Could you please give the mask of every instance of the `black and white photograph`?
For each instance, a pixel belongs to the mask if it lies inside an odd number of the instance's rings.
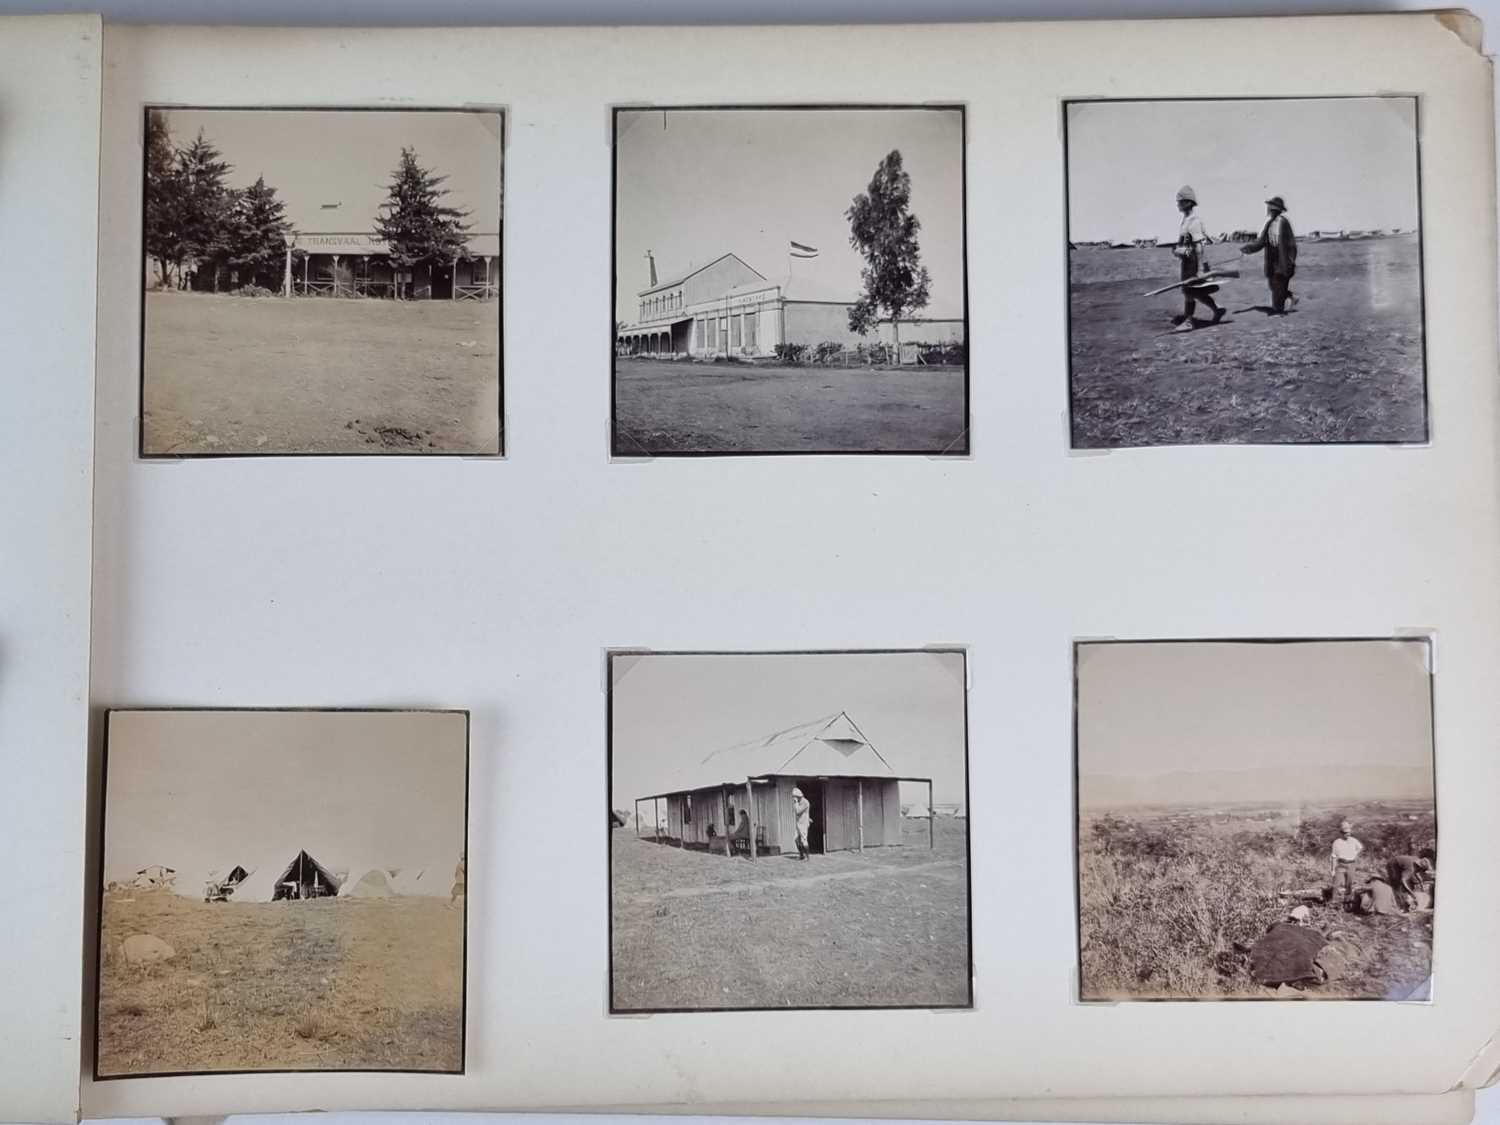
[[[610,1012],[852,1008],[958,1008],[971,1006],[966,682],[963,650],[769,653],[611,653],[609,659]]]
[[[392,1071],[461,1073],[464,1056],[468,715],[454,711],[142,710],[108,713],[98,945],[95,1059],[96,1078],[273,1071]]]
[[[1423,443],[1427,437],[1417,98],[1394,96],[1065,102],[1071,425],[1074,449],[1190,444]]]
[[[502,115],[498,111],[153,108],[145,110],[140,451],[143,457],[302,455],[498,455],[502,453],[501,273]]]
[[[618,457],[736,454],[899,453],[964,456],[969,452],[965,248],[965,114],[960,106],[618,108],[614,111],[613,454]]]
[[[1077,856],[1080,993],[1083,1001],[1162,1000],[1430,1000],[1437,856],[1430,640],[1414,639],[1085,642],[1075,645]]]

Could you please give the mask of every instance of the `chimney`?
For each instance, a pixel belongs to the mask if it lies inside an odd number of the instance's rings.
[[[658,283],[658,277],[653,252],[648,250],[645,255],[648,261],[649,273],[649,287],[655,287]]]

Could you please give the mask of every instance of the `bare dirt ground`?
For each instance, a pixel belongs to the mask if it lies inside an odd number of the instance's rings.
[[[98,1075],[241,1070],[416,1070],[454,1072],[462,1069],[464,911],[439,898],[331,899],[269,903],[205,903],[163,891],[108,891],[104,897],[98,1041]],[[174,946],[175,957],[151,965],[128,966],[120,949],[125,938],[150,933]]]
[[[682,453],[817,452],[904,452],[961,454],[967,452],[964,369],[959,367],[880,369],[647,360],[631,358],[615,360],[614,454],[621,456]]]
[[[152,291],[145,294],[144,451],[149,456],[229,453],[492,454],[499,452],[499,303],[474,301],[283,298]]]
[[[1431,803],[1387,801],[1321,808],[1126,809],[1085,813],[1080,824],[1079,886],[1082,995],[1084,999],[1262,999],[1282,997],[1251,979],[1235,946],[1251,944],[1299,903],[1309,905],[1312,924],[1325,936],[1346,932],[1361,952],[1345,976],[1295,993],[1306,999],[1427,999],[1430,993],[1434,912],[1372,916],[1346,913],[1335,904],[1283,898],[1277,892],[1327,886],[1331,881],[1329,850],[1341,816],[1349,816],[1365,850],[1355,870],[1356,886],[1371,876],[1383,877],[1386,859],[1435,845],[1435,814]]]
[[[1260,255],[1241,256],[1235,243],[1212,246],[1210,261],[1240,267],[1242,277],[1225,281],[1215,299],[1231,312],[1221,324],[1172,334],[1171,317],[1183,309],[1179,291],[1144,299],[1141,294],[1177,279],[1178,264],[1169,249],[1080,248],[1070,252],[1072,423],[1075,448],[1195,443],[1418,442],[1426,438],[1419,253],[1415,234],[1354,241],[1302,243],[1292,289],[1300,299],[1295,313],[1273,316]],[[1196,318],[1206,323],[1210,314],[1199,304]]]
[[[786,857],[736,858],[637,839],[632,828],[614,829],[612,840],[613,1005],[616,1010],[891,1006],[962,1006],[971,1002],[965,819],[941,818],[936,821],[936,849],[927,847],[927,821],[903,821],[903,846],[818,855],[805,862]]]

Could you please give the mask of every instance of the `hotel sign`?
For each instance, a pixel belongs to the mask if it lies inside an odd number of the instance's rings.
[[[383,254],[386,250],[385,241],[371,233],[349,232],[311,233],[298,232],[292,244],[295,249],[322,254]]]
[[[291,241],[291,249],[312,254],[361,256],[387,253],[387,245],[384,240],[370,232],[297,232]],[[466,236],[468,254],[478,257],[499,257],[499,234],[471,233]]]

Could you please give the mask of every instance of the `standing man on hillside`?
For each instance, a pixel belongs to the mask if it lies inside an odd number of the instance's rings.
[[[1266,200],[1268,218],[1256,239],[1240,248],[1241,254],[1264,252],[1264,272],[1269,285],[1274,313],[1280,315],[1295,310],[1297,299],[1290,291],[1290,283],[1296,268],[1297,246],[1292,225],[1285,215],[1286,205],[1282,197],[1275,195]]]
[[[1332,843],[1330,856],[1333,867],[1331,898],[1335,898],[1346,907],[1353,892],[1353,868],[1363,850],[1363,844],[1352,835],[1352,824],[1345,818],[1339,825],[1340,834]]]

